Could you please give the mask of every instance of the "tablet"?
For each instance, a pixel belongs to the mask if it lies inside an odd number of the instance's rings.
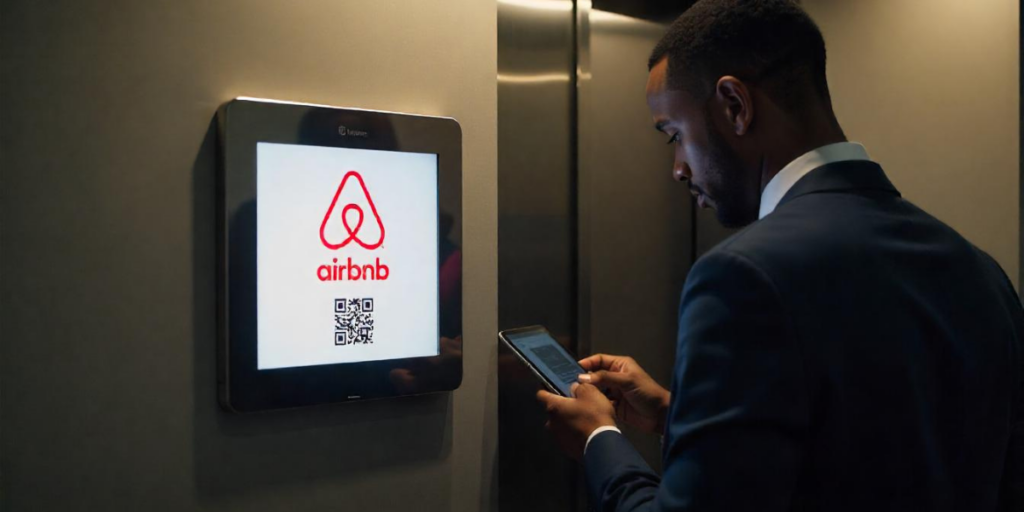
[[[559,344],[543,326],[530,326],[500,332],[499,337],[534,373],[551,392],[567,397],[572,396],[571,389],[572,384],[578,382],[578,375],[587,373],[577,362],[576,358]]]
[[[221,163],[219,204],[219,396],[225,409],[243,412],[454,390],[461,382],[461,130],[455,119],[239,97],[223,106],[219,114]]]

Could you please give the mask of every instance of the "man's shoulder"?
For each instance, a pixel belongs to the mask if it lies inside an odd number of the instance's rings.
[[[982,253],[953,229],[911,203],[900,198],[882,199],[854,194],[813,194],[798,198],[782,206],[772,213],[731,236],[707,253],[702,259],[740,258],[770,276],[810,278],[823,273],[838,274],[849,268],[870,266],[889,256],[908,243],[929,247],[920,254],[932,253],[957,254],[963,258],[978,259]]]
[[[844,233],[841,216],[832,215],[828,210],[820,212],[801,204],[787,206],[747,226],[724,240],[707,253],[702,259],[739,258],[759,267],[778,265],[799,265],[801,261],[809,258],[820,257],[823,253],[843,251],[845,246],[851,242],[851,233]]]

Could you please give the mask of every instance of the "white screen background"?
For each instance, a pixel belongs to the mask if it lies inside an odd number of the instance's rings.
[[[257,283],[258,369],[266,369],[438,355],[438,289],[437,154],[427,154],[261,143],[257,147]],[[344,176],[353,169],[361,174],[386,230],[383,246],[369,251],[354,242],[332,251],[320,241],[320,225]],[[374,298],[374,343],[336,346],[334,342],[334,298]],[[365,213],[359,236],[370,245],[378,239],[379,230],[356,179],[351,178],[339,198],[329,225],[329,242],[338,243],[346,237],[339,219],[343,207],[351,201],[362,206]],[[319,281],[316,269],[323,264],[344,263],[350,257],[360,265],[372,264],[378,258],[391,269],[387,280]]]

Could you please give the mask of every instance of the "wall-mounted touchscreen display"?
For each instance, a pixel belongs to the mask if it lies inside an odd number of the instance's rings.
[[[438,355],[439,316],[437,154],[431,154],[270,143],[260,142],[257,147],[257,368],[266,369],[432,356]]]
[[[223,407],[236,413],[447,391],[459,387],[462,375],[462,224],[461,127],[450,118],[333,107],[240,97],[224,105],[218,113],[220,169],[218,180],[218,396]]]

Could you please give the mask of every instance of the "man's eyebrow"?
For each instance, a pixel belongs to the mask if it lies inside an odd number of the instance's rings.
[[[660,132],[664,132],[664,128],[668,123],[668,121],[658,121],[654,126],[655,129]]]

